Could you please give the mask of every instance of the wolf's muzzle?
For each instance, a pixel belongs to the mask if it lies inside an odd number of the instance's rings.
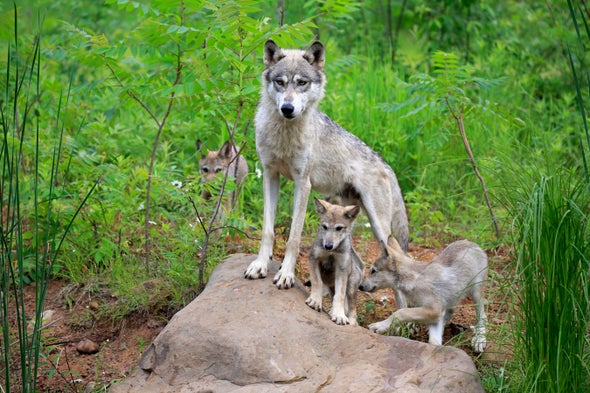
[[[293,113],[295,109],[293,105],[289,103],[286,103],[282,105],[280,109],[284,117],[288,118],[292,118],[294,117]]]

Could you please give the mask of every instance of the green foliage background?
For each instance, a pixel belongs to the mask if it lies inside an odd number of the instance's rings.
[[[425,244],[445,243],[458,238],[469,238],[489,248],[510,242],[512,219],[499,202],[517,174],[530,173],[532,179],[566,170],[582,178],[589,147],[578,105],[588,99],[588,79],[573,80],[572,70],[587,70],[587,46],[581,45],[568,7],[560,2],[463,1],[305,1],[216,1],[38,0],[17,2],[19,26],[14,26],[14,5],[6,1],[0,4],[0,84],[6,92],[6,64],[9,55],[25,64],[36,35],[40,33],[41,60],[38,103],[41,134],[39,162],[48,182],[55,138],[55,101],[68,90],[69,104],[62,116],[64,153],[60,164],[67,175],[54,206],[65,223],[97,179],[101,179],[71,229],[52,274],[84,285],[91,291],[107,285],[121,300],[120,316],[146,305],[147,294],[137,293],[143,282],[159,277],[166,302],[173,311],[188,302],[200,288],[210,271],[231,249],[231,237],[241,236],[244,251],[255,252],[261,224],[262,189],[254,143],[253,117],[259,93],[263,43],[270,37],[285,47],[306,47],[318,36],[327,48],[326,72],[328,83],[321,109],[381,154],[396,172],[406,199],[410,220],[412,241]],[[210,218],[214,207],[201,200],[195,141],[199,138],[211,151],[232,137],[250,164],[250,172],[237,209],[224,218],[223,227],[212,232],[196,218]],[[460,108],[473,153],[489,189],[500,227],[500,237],[495,233],[481,187],[471,167],[449,108]],[[278,211],[278,232],[288,230],[291,205],[290,183],[284,183]],[[314,216],[310,213],[305,232],[312,235]],[[13,53],[16,29],[21,53]],[[587,10],[575,4],[573,11],[582,16]],[[64,225],[55,221],[53,230],[64,232]],[[146,199],[147,181],[151,182],[150,199]],[[33,266],[25,273],[34,278]],[[146,215],[146,200],[152,202]]]

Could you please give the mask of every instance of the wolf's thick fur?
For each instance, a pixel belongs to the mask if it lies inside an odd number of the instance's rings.
[[[322,311],[322,299],[324,284],[329,288],[331,297],[333,297],[332,308],[330,314],[331,318],[336,324],[343,325],[347,324],[356,325],[356,297],[361,280],[364,265],[352,245],[352,225],[360,210],[359,206],[353,205],[344,207],[314,198],[316,210],[320,217],[320,227],[313,244],[309,258],[310,270],[311,292],[306,302],[310,307],[318,311]]]
[[[229,141],[226,141],[218,151],[208,151],[206,155],[201,154],[198,162],[201,175],[201,181],[204,183],[210,182],[217,178],[224,176],[226,172],[229,179],[233,179],[236,184],[236,191],[232,191],[230,197],[225,199],[224,207],[228,212],[234,205],[238,194],[248,172],[248,165],[246,159],[240,154],[237,158],[238,151],[237,147]],[[209,199],[211,195],[208,190],[203,190],[200,196],[204,199]],[[199,151],[201,142],[197,141],[196,146]]]
[[[381,157],[355,136],[347,132],[318,109],[317,105],[323,96],[326,81],[324,71],[324,46],[316,41],[309,50],[282,49],[269,39],[264,46],[264,57],[265,69],[262,74],[262,92],[255,119],[257,152],[263,169],[264,212],[262,238],[258,256],[246,270],[245,277],[252,279],[266,277],[268,261],[273,255],[274,225],[281,174],[295,183],[293,216],[284,259],[281,268],[273,280],[279,289],[293,287],[295,279],[294,271],[310,190],[314,189],[328,198],[336,198],[345,205],[360,205],[366,212],[376,238],[385,242],[393,229],[406,250],[408,241],[408,223],[401,191],[394,173]]]
[[[479,246],[466,240],[457,241],[451,244],[429,263],[419,262],[406,255],[394,238],[390,237],[387,245],[382,244],[385,256],[380,257],[372,268],[370,276],[361,283],[360,289],[369,292],[384,288],[394,288],[402,292],[411,308],[400,308],[386,320],[369,325],[369,330],[382,334],[388,331],[393,323],[417,322],[429,325],[429,343],[441,346],[444,326],[448,323],[458,302],[468,295],[472,297],[476,310],[476,323],[472,340],[472,349],[479,354],[486,348],[486,318],[481,292],[482,286],[487,276],[488,263],[486,254]]]

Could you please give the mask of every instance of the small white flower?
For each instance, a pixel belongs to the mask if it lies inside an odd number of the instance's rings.
[[[363,225],[367,228],[370,228],[371,226],[372,225],[368,222]]]
[[[151,225],[156,225],[158,224],[154,221],[151,220],[147,222]]]
[[[386,296],[382,296],[380,299],[380,300],[382,303],[386,303],[388,301],[388,297]]]
[[[143,201],[138,207],[138,210],[144,210],[145,208]]]
[[[256,178],[261,178],[262,176],[262,172],[260,168],[259,168],[257,164],[255,170]]]
[[[171,182],[171,185],[175,187],[180,189],[181,187],[182,189],[183,183],[180,181],[175,180]]]

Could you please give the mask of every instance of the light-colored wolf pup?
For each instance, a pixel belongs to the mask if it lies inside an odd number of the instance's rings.
[[[256,139],[256,148],[263,170],[263,186],[264,208],[261,242],[257,258],[249,265],[244,274],[246,278],[253,279],[267,277],[269,259],[273,257],[274,226],[281,176],[294,181],[294,194],[293,215],[284,258],[280,269],[272,280],[279,289],[290,289],[295,283],[295,269],[309,196],[312,188],[328,199],[339,198],[343,205],[358,205],[366,212],[376,239],[386,242],[393,230],[405,250],[408,243],[408,222],[402,194],[394,171],[381,157],[358,138],[345,130],[316,107],[324,95],[326,77],[324,71],[325,55],[324,46],[317,41],[307,50],[283,49],[270,39],[264,46],[264,69],[261,79],[262,83],[261,96],[255,117]]]
[[[325,284],[328,288],[333,299],[330,315],[335,324],[343,325],[347,324],[356,325],[356,297],[361,279],[364,265],[352,245],[352,225],[360,210],[360,206],[344,206],[335,205],[326,201],[314,198],[316,210],[320,217],[320,227],[313,244],[309,258],[310,270],[311,292],[306,302],[311,308],[318,311],[322,311],[322,297]]]
[[[201,154],[199,160],[199,170],[201,174],[201,182],[204,183],[210,182],[217,178],[223,177],[227,171],[228,179],[232,179],[236,184],[236,190],[231,192],[230,196],[225,198],[224,203],[224,207],[226,211],[231,210],[234,206],[239,192],[248,172],[248,165],[246,160],[241,154],[236,158],[238,151],[237,147],[229,141],[226,141],[218,151],[208,151],[206,155]],[[211,198],[211,193],[205,189],[201,193],[201,198],[206,199]],[[196,143],[196,149],[200,151],[201,143],[199,139]]]
[[[384,288],[395,288],[404,294],[410,307],[398,309],[386,320],[369,325],[369,329],[380,334],[386,333],[392,324],[415,322],[429,325],[429,343],[441,346],[444,326],[449,322],[458,302],[468,295],[472,296],[476,311],[476,323],[472,340],[472,347],[475,353],[482,353],[486,346],[486,318],[481,292],[482,286],[487,277],[488,262],[486,253],[475,243],[465,240],[453,242],[429,263],[416,261],[404,253],[395,238],[389,237],[387,245],[382,244],[384,256],[380,257],[371,268],[370,275],[359,285],[361,290],[370,292]]]

